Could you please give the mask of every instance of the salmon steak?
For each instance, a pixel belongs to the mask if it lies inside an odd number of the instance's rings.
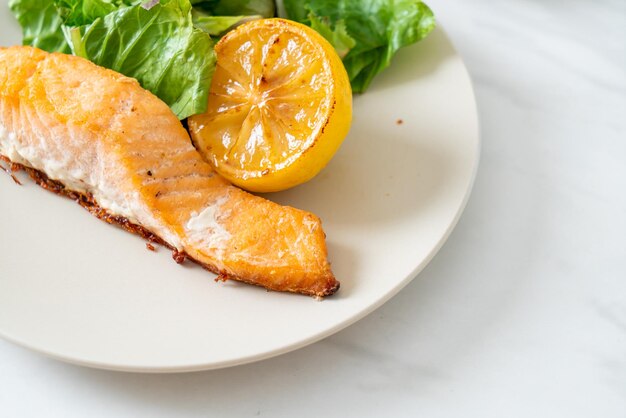
[[[215,173],[195,149],[186,130],[165,103],[141,87],[136,80],[96,65],[82,58],[64,54],[50,53],[31,47],[0,48],[0,154],[6,170],[24,168],[39,185],[74,199],[100,218],[172,249],[176,260],[180,262],[187,258],[215,273],[222,279],[231,279],[264,287],[269,290],[293,292],[321,297],[333,294],[339,287],[328,262],[325,235],[318,217],[308,212],[275,203],[237,188]]]

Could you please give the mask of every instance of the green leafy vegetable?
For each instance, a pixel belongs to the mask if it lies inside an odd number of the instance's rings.
[[[275,13],[275,6],[273,0],[192,0],[193,10],[193,21],[195,26],[214,36],[218,37],[237,26],[251,20],[274,17]]]
[[[73,53],[89,59],[95,63],[135,78],[147,89],[151,91],[169,105],[174,113],[181,119],[206,111],[210,81],[215,65],[215,59],[212,40],[207,33],[193,26],[190,10],[191,6],[188,0],[163,0],[148,11],[139,5],[124,7],[95,20],[90,24],[64,30],[70,41]]]
[[[23,35],[23,44],[37,47],[52,52],[70,52],[69,47],[61,30],[62,21],[52,0],[11,0],[8,5],[22,27]]]
[[[69,26],[77,26],[90,23],[97,19],[122,7],[132,5],[133,2],[121,0],[54,0],[59,15],[62,17],[64,25]]]
[[[338,54],[343,59],[348,54],[350,50],[356,46],[356,41],[349,35],[344,20],[338,20],[333,31],[328,18],[321,18],[312,13],[310,13],[308,17],[312,29],[314,29],[327,39],[334,47]]]
[[[238,16],[247,15],[245,16],[258,15],[267,18],[275,16],[275,5],[274,0],[191,0],[193,6],[213,16]]]
[[[313,27],[328,39],[333,44],[340,54],[345,53],[343,61],[349,75],[354,92],[360,93],[366,90],[374,77],[388,66],[398,49],[423,39],[436,26],[432,11],[421,0],[283,0],[287,17]],[[355,41],[351,46],[349,38]]]
[[[193,22],[196,27],[203,30],[209,34],[217,37],[222,35],[230,29],[234,28],[236,26],[251,20],[260,19],[263,17],[259,15],[241,16],[215,16],[209,15],[196,9],[192,10]]]

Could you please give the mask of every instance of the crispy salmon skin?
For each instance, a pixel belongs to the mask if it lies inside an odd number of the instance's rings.
[[[45,52],[35,48],[22,46],[0,49],[0,154],[8,161],[25,167],[51,184],[59,185],[65,194],[73,194],[104,213],[111,219],[121,219],[156,237],[179,254],[194,260],[223,277],[261,286],[271,290],[294,292],[321,297],[334,293],[339,287],[328,262],[325,237],[319,218],[308,212],[274,203],[236,188],[214,172],[193,147],[187,132],[166,104],[144,89],[134,80],[75,56]]]

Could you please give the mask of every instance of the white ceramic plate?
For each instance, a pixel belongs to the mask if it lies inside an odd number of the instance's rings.
[[[28,181],[20,188],[5,174],[0,175],[0,335],[11,341],[65,361],[107,369],[150,372],[188,371],[225,367],[263,359],[293,350],[329,336],[373,311],[404,287],[429,261],[445,241],[465,205],[477,167],[479,152],[478,120],[471,83],[463,63],[440,28],[424,42],[401,51],[390,68],[380,76],[366,94],[355,98],[353,129],[334,160],[316,179],[291,191],[270,195],[270,199],[314,212],[322,218],[334,272],[342,284],[339,293],[320,302],[305,296],[277,293],[237,283],[214,283],[214,276],[192,264],[178,266],[163,247],[155,253],[146,250],[143,240],[97,220],[72,201],[49,193]],[[0,45],[18,44],[22,36],[4,4],[0,13]]]

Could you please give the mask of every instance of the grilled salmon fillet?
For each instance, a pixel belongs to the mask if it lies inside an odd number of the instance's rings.
[[[24,167],[69,193],[93,204],[106,213],[108,219],[122,220],[157,237],[180,257],[188,257],[224,278],[233,279],[275,290],[301,293],[321,297],[334,293],[339,287],[328,262],[325,237],[319,218],[310,213],[290,207],[282,206],[234,187],[214,172],[193,147],[187,132],[166,104],[140,86],[137,81],[78,57],[62,54],[50,54],[35,48],[20,46],[0,49],[0,154],[6,160]]]

